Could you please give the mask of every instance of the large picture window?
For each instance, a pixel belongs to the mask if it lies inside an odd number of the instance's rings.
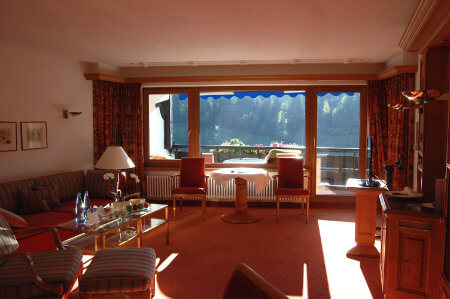
[[[182,88],[144,88],[145,117],[146,161],[147,166],[168,166],[177,164],[170,162],[185,156],[197,157],[202,155],[209,167],[223,167],[227,164],[236,163],[244,166],[276,168],[276,158],[283,156],[302,156],[307,167],[315,170],[312,175],[318,189],[320,186],[342,188],[349,177],[363,177],[366,169],[365,153],[366,127],[366,96],[365,87],[349,86],[324,86],[278,87],[204,87]]]

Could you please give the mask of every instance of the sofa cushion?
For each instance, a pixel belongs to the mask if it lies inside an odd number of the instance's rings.
[[[25,180],[21,180],[10,182],[0,184],[0,208],[16,213],[18,213],[19,209],[19,188],[31,188],[34,184],[34,179],[27,179]]]
[[[4,209],[0,208],[0,213],[10,226],[15,227],[24,227],[28,225],[28,224],[25,219],[18,215],[14,213]]]
[[[82,251],[74,248],[57,251],[33,253],[31,255],[35,268],[40,277],[46,282],[52,284],[62,284],[64,293],[69,292],[81,270]],[[0,294],[2,294],[2,298],[18,298],[55,297],[50,293],[42,290],[34,283],[23,258],[19,256],[8,260],[5,264],[1,265],[0,278]]]
[[[87,170],[85,178],[85,191],[88,191],[90,198],[97,198],[112,199],[114,198],[110,191],[116,192],[119,172],[118,171],[104,170]],[[114,179],[105,179],[104,175],[108,173],[112,173],[114,175]]]
[[[47,176],[40,177],[36,178],[36,184],[39,186],[44,186],[51,187],[56,186],[58,194],[59,199],[61,202],[71,200],[75,200],[78,193],[83,191],[84,181],[84,172],[80,170],[80,171],[64,173]]]
[[[55,208],[61,205],[61,203],[59,200],[57,188],[59,187],[55,186],[50,187],[44,186],[36,186],[37,189],[42,190],[47,193],[48,193],[46,200],[50,208]]]
[[[48,201],[51,195],[48,189],[33,189],[35,188],[27,189],[21,188],[19,192],[20,196],[20,208],[19,210],[21,214],[26,214],[37,213],[46,211],[50,210],[48,203]]]
[[[18,242],[8,224],[1,214],[0,215],[0,255],[4,255],[12,253],[16,251],[19,246]]]

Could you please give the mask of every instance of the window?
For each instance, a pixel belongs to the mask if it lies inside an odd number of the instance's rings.
[[[305,91],[275,90],[257,90],[247,91],[229,90],[214,92],[200,92],[200,136],[201,152],[207,161],[219,163],[264,163],[269,150],[273,148],[281,148],[286,150],[297,151],[299,156],[304,151],[305,145]]]

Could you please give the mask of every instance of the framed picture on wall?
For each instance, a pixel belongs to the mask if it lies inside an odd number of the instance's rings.
[[[17,149],[17,123],[15,122],[6,122],[0,121],[0,151],[16,151]]]
[[[47,122],[21,122],[22,150],[26,150],[41,149],[48,147],[47,142]]]

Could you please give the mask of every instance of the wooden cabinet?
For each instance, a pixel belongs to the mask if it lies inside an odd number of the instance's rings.
[[[421,202],[408,202],[389,199],[380,194],[380,201],[382,208],[382,238],[380,264],[383,292],[386,299],[400,299],[439,298],[440,280],[440,272],[435,270],[441,267],[442,245],[442,236],[444,220],[440,213],[424,212]]]
[[[418,191],[431,198],[434,198],[435,184],[436,179],[445,177],[447,146],[448,101],[430,101],[424,105],[423,110],[419,115],[419,128],[417,144],[418,144],[417,187]],[[448,82],[449,78],[448,71],[448,46],[430,47],[422,54],[421,61],[421,72],[420,85],[422,90],[439,90],[442,92],[448,92]]]

